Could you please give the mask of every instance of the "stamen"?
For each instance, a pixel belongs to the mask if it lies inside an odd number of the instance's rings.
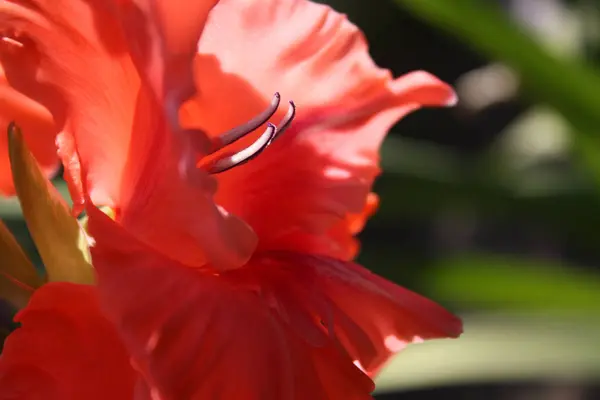
[[[275,93],[269,106],[267,109],[249,121],[228,131],[225,132],[214,139],[214,146],[211,154],[231,144],[257,129],[266,122],[274,115],[278,108],[280,103],[280,93]]]
[[[296,110],[294,101],[289,101],[289,105],[288,110],[286,114],[282,119],[277,126],[277,131],[273,138],[268,145],[269,145],[283,133],[288,129],[295,116],[295,112]]]
[[[263,151],[278,137],[289,128],[295,116],[296,110],[294,102],[290,101],[287,113],[281,120],[278,127],[269,122],[265,131],[254,143],[240,151],[233,153],[229,153],[213,161],[204,164],[201,168],[211,174],[217,174],[228,170],[236,166],[244,164],[257,156]],[[267,110],[246,123],[230,130],[217,137],[213,144],[213,149],[209,155],[233,143],[252,132],[263,124],[271,117],[275,114],[280,102],[280,94],[276,92]]]
[[[16,39],[13,38],[8,36],[2,36],[0,39],[2,42],[14,47],[20,48],[24,48],[24,44]]]
[[[254,158],[264,150],[273,140],[277,134],[277,129],[274,124],[269,123],[263,134],[252,144],[246,148],[238,152],[226,156],[219,159],[213,163],[208,170],[208,174],[215,174],[223,172],[247,162]]]
[[[195,172],[199,172],[198,168],[203,171],[201,182],[207,181],[204,174],[218,174],[245,163],[256,157],[262,152],[291,125],[296,113],[295,105],[291,100],[285,115],[277,126],[267,121],[276,113],[280,103],[280,93],[275,93],[268,108],[264,111],[246,123],[222,134],[212,140],[212,147],[208,153],[201,152],[209,156],[251,133],[266,122],[268,127],[252,144],[240,151],[227,153],[221,156],[217,156],[212,159],[201,160],[199,166],[196,158],[198,153],[194,140],[193,130],[185,130],[180,132],[183,136],[183,147],[188,150],[182,154],[178,165],[180,174],[190,179],[196,176]],[[216,186],[210,186],[210,191],[215,192]],[[206,148],[203,142],[201,147]],[[216,183],[215,179],[210,182]]]

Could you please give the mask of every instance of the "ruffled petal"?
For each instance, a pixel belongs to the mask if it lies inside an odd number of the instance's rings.
[[[393,283],[356,264],[323,257],[303,256],[294,255],[289,262],[303,265],[313,271],[321,289],[332,301],[334,323],[336,335],[353,359],[358,360],[362,369],[372,378],[393,355],[411,343],[418,343],[428,339],[459,337],[462,332],[462,324],[461,320],[430,300]]]
[[[321,240],[312,240],[313,245],[306,251],[318,254],[329,254],[335,258],[343,260],[352,260],[358,255],[360,248],[359,240],[354,236],[361,232],[370,217],[377,211],[379,204],[379,197],[374,193],[369,193],[366,200],[363,210],[359,213],[350,213],[330,228]],[[323,246],[323,250],[319,250],[318,246]]]
[[[5,35],[22,45],[7,50],[3,45],[1,61],[7,83],[24,96],[46,108],[52,115],[57,130],[67,137],[59,139],[61,154],[66,170],[65,176],[70,182],[76,209],[81,210],[81,189],[79,173],[79,159],[72,144],[74,138],[85,138],[78,145],[79,156],[87,162],[91,181],[90,190],[95,202],[113,206],[117,202],[129,153],[133,120],[139,84],[138,74],[131,60],[122,29],[114,8],[114,1],[57,0],[53,2],[35,0],[24,2],[3,1],[0,5],[0,28]],[[33,135],[25,122],[18,121],[27,135]]]
[[[29,305],[14,318],[23,325],[8,336],[0,360],[0,399],[54,400],[75,399],[103,400],[108,399],[119,399],[128,400],[132,398],[136,376],[130,365],[128,357],[113,327],[100,312],[95,286],[65,283],[51,283],[41,287],[32,297]]]
[[[146,383],[138,386],[139,394],[153,393],[163,399],[323,399],[369,399],[374,384],[353,363],[346,353],[327,337],[321,324],[289,293],[281,300],[288,312],[284,318],[271,294],[277,279],[265,282],[248,267],[228,271],[218,276],[173,262],[139,243],[98,210],[89,209],[89,227],[96,240],[92,253],[99,277],[99,288],[105,309],[115,322]],[[293,281],[284,281],[288,287],[294,286]],[[297,326],[305,326],[301,332],[296,330]]]
[[[14,308],[21,309],[25,307],[34,291],[38,287],[43,283],[34,266],[9,230],[1,219],[0,222],[0,300],[0,311],[4,305],[2,300],[8,300]]]
[[[403,116],[423,106],[451,105],[457,99],[451,87],[426,72],[417,71],[393,80],[389,71],[378,68],[369,56],[366,42],[361,32],[342,15],[325,6],[303,0],[268,0],[257,2],[238,0],[223,0],[212,10],[200,41],[196,65],[198,95],[183,107],[181,114],[184,124],[200,128],[212,136],[241,123],[265,108],[274,91],[278,91],[297,104],[297,114],[291,128],[256,160],[218,175],[219,189],[216,199],[224,208],[247,221],[259,235],[261,249],[281,249],[317,252],[338,257],[351,253],[346,246],[352,234],[324,235],[350,215],[364,212],[372,183],[378,172],[378,150],[387,131]],[[283,108],[272,120],[276,123],[285,110]]]

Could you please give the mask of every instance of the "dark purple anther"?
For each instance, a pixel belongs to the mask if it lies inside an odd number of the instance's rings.
[[[269,123],[263,134],[251,145],[240,151],[223,157],[212,163],[208,171],[211,174],[216,174],[225,171],[234,167],[245,163],[255,157],[267,147],[271,143],[277,132],[275,125]]]
[[[271,143],[289,127],[295,116],[295,104],[290,100],[288,110],[277,127],[270,122],[262,135],[254,142],[249,146],[233,154],[228,154],[209,164],[209,166],[205,167],[208,173],[213,174],[221,173],[246,162],[254,158],[267,148]],[[266,122],[274,115],[278,108],[280,103],[280,97],[279,93],[275,93],[269,107],[264,111],[246,123],[230,130],[213,139],[213,147],[210,154],[212,154],[235,142],[251,133]]]

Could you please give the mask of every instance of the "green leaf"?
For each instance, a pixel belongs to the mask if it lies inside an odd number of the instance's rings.
[[[37,273],[36,270],[4,223],[0,219],[0,297],[9,301],[12,305],[18,309],[24,308],[27,304],[34,290],[42,285],[43,281]]]
[[[461,303],[465,307],[508,309],[547,311],[568,311],[589,312],[597,315],[600,310],[600,276],[596,273],[566,265],[507,256],[479,255],[467,255],[447,260],[440,261],[428,275],[426,291],[439,300],[450,300]]]
[[[78,222],[71,214],[65,202],[57,191],[44,176],[33,156],[28,149],[19,129],[12,123],[8,131],[9,142],[9,153],[13,177],[17,193],[27,225],[42,259],[49,281],[61,281],[90,284],[94,283],[94,276],[92,267],[89,262],[89,248],[80,246],[82,236],[85,235]]]
[[[22,218],[22,211],[21,206],[17,197],[0,197],[0,217],[8,219],[18,219]],[[70,207],[71,202],[67,186],[65,182],[61,179],[55,179],[52,183],[65,201]]]

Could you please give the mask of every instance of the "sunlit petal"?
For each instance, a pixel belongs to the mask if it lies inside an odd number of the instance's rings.
[[[267,0],[259,2],[239,0],[222,0],[212,10],[198,46],[199,52],[195,62],[196,81],[200,92],[181,111],[183,124],[203,129],[211,138],[249,119],[267,106],[273,92],[277,91],[297,104],[297,114],[290,128],[260,156],[251,162],[218,175],[219,187],[215,200],[226,209],[248,222],[260,238],[259,249],[277,249],[315,252],[350,259],[356,250],[352,237],[355,232],[343,231],[344,221],[369,209],[368,198],[373,181],[379,173],[379,148],[389,129],[402,117],[424,106],[445,106],[457,101],[452,88],[430,74],[418,71],[394,79],[389,71],[379,68],[370,57],[364,35],[344,16],[323,5],[301,0]],[[238,146],[245,146],[257,137],[252,136]],[[283,110],[274,119],[282,118]]]

